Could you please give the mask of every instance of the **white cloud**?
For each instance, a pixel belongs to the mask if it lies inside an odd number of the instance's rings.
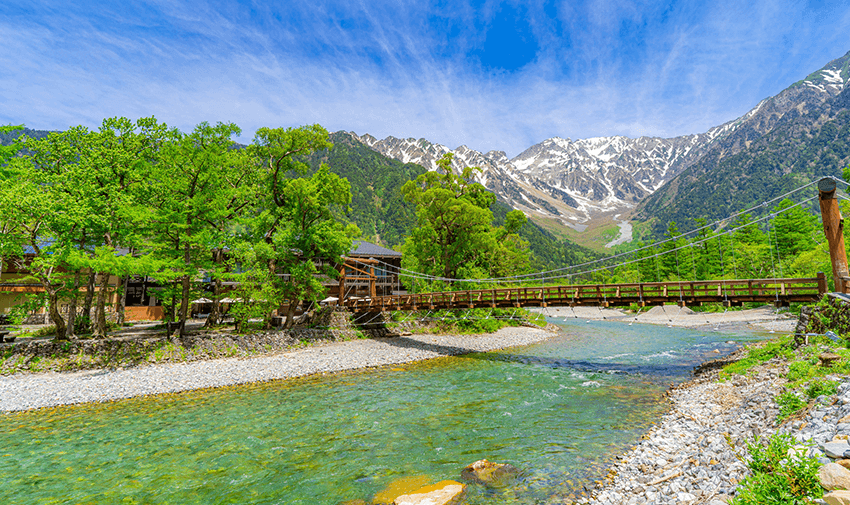
[[[513,155],[550,136],[581,138],[613,134],[670,136],[699,132],[743,114],[765,96],[773,94],[846,51],[850,9],[819,14],[791,1],[758,3],[751,8],[730,2],[709,6],[680,4],[663,15],[658,3],[600,0],[581,5],[565,2],[556,10],[561,22],[553,22],[542,6],[530,6],[531,23],[542,47],[536,62],[515,73],[486,74],[463,55],[480,42],[474,9],[464,4],[443,10],[418,4],[361,2],[350,8],[329,3],[294,5],[286,17],[258,6],[255,11],[217,9],[205,4],[157,2],[133,12],[105,10],[94,17],[82,14],[87,11],[43,12],[40,16],[0,18],[0,39],[6,41],[0,63],[7,71],[0,75],[0,123],[24,123],[34,128],[58,129],[77,124],[96,126],[104,116],[153,116],[187,131],[200,121],[233,121],[242,127],[246,141],[259,126],[290,126],[317,122],[332,130],[345,129],[379,136],[422,137],[454,147],[463,144],[479,150],[502,149]],[[622,26],[634,26],[640,39],[622,37]]]

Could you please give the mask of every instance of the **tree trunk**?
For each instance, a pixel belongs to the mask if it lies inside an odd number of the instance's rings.
[[[220,309],[220,305],[219,301],[221,292],[221,278],[216,274],[214,279],[213,298],[212,309],[205,322],[204,326],[205,328],[212,327],[218,320]],[[218,270],[218,268],[222,262],[223,256],[223,252],[221,249],[217,249],[214,254],[214,261]]]
[[[270,278],[270,282],[276,285],[278,280],[277,275],[276,259],[271,259],[267,262]],[[271,327],[271,320],[274,315],[275,310],[273,309],[264,315],[263,329],[268,331]]]
[[[125,314],[126,300],[129,280],[129,276],[125,276],[121,282],[122,286],[122,292],[118,300],[118,305],[116,309],[117,315],[117,319],[116,321],[119,327],[123,327],[125,320]]]
[[[191,279],[188,273],[182,277],[181,301],[180,308],[178,329],[175,333],[181,337],[185,335],[186,331],[185,327],[188,316],[190,289],[190,283]],[[184,267],[189,269],[191,261],[190,248],[189,244],[187,242],[184,246]]]
[[[96,278],[96,272],[91,271],[88,276],[86,294],[82,311],[82,316],[86,318],[87,329],[91,329],[93,320],[91,312],[93,301]]]
[[[175,332],[175,336],[185,336],[185,329],[188,313],[190,289],[190,275],[184,275],[182,279],[181,300],[178,320],[179,322],[177,330]]]
[[[284,325],[284,329],[290,329],[294,324],[294,315],[298,305],[300,304],[300,300],[294,299],[296,300],[290,300],[289,306],[287,310],[286,319]]]
[[[59,341],[68,340],[68,336],[66,334],[66,325],[64,320],[62,317],[58,307],[59,300],[57,289],[52,289],[48,291],[48,312],[51,321],[56,328],[56,333],[55,340]]]
[[[67,328],[67,334],[69,338],[73,338],[77,336],[75,330],[76,320],[77,304],[81,279],[81,273],[78,269],[75,273],[73,291],[71,295],[69,306]]]
[[[107,334],[106,313],[106,302],[109,278],[109,274],[103,271],[100,275],[101,277],[99,289],[97,294],[97,298],[95,311],[94,334],[94,338],[106,338]]]

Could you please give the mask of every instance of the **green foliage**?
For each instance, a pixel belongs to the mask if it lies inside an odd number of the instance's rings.
[[[454,279],[471,279],[506,276],[523,273],[529,268],[528,245],[516,233],[526,221],[521,212],[515,211],[507,213],[504,227],[493,228],[493,214],[489,209],[496,197],[478,183],[470,182],[477,167],[466,167],[460,175],[454,175],[451,164],[452,154],[448,153],[437,162],[440,171],[421,174],[416,180],[407,182],[401,189],[405,200],[416,205],[417,226],[411,232],[404,245],[403,267],[445,279],[435,283],[414,280],[414,289],[418,291],[451,287],[473,287],[475,282],[458,282]]]
[[[753,473],[739,487],[736,495],[731,502],[734,505],[763,505],[767,504],[786,505],[800,505],[812,503],[814,499],[822,498],[824,491],[819,483],[817,474],[820,464],[816,460],[797,453],[789,457],[789,453],[795,445],[795,440],[787,435],[774,435],[765,444],[758,438],[746,445],[749,455],[748,466]]]
[[[816,366],[808,360],[802,360],[800,361],[796,361],[789,364],[789,371],[786,378],[791,382],[806,380],[814,376],[816,372]]]
[[[45,301],[43,294],[27,294],[25,295],[19,295],[15,300],[16,305],[12,307],[9,313],[10,322],[14,325],[18,326],[21,325],[28,316],[38,310],[44,307]]]
[[[411,163],[405,164],[382,155],[355,139],[350,134],[343,132],[330,134],[330,140],[334,145],[332,149],[321,150],[303,158],[309,164],[311,173],[319,170],[322,164],[326,164],[331,172],[349,181],[351,189],[351,204],[345,215],[346,219],[358,226],[367,240],[390,247],[399,246],[404,242],[405,237],[416,222],[415,205],[405,201],[400,190],[405,183],[426,172],[422,166]]]
[[[777,415],[776,422],[779,423],[801,411],[807,405],[805,401],[798,396],[794,391],[788,391],[779,395],[775,399],[775,401],[780,410],[779,414]]]
[[[20,137],[16,137],[8,144],[0,144],[0,170],[2,166],[18,152],[22,146],[20,141]],[[16,126],[10,125],[5,126],[0,126],[0,136],[8,135],[18,131],[24,130],[23,125]]]
[[[747,356],[735,362],[725,366],[721,373],[721,377],[728,377],[731,375],[741,375],[747,372],[750,368],[763,363],[775,357],[782,357],[788,359],[793,358],[794,353],[791,347],[791,339],[786,337],[778,340],[766,342],[762,344],[749,347],[747,351]]]
[[[812,380],[806,390],[806,395],[811,399],[815,399],[823,395],[830,396],[837,394],[838,381],[820,380]]]

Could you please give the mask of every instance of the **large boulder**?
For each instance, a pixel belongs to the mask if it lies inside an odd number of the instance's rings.
[[[823,496],[823,500],[829,505],[850,505],[850,491],[840,490],[834,491],[828,493]]]
[[[400,496],[395,499],[392,505],[458,505],[462,500],[466,490],[466,485],[455,481],[447,480],[433,485],[423,487],[413,493]]]
[[[509,464],[491,462],[486,459],[482,459],[473,463],[466,467],[461,472],[461,477],[466,481],[478,483],[494,487],[500,487],[505,485],[519,474],[519,469]]]
[[[829,463],[822,466],[818,471],[818,477],[822,487],[828,490],[850,490],[850,470],[836,463]]]

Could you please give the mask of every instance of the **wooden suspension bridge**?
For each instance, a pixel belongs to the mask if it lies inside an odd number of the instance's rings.
[[[778,307],[797,302],[815,302],[828,291],[827,277],[822,273],[812,278],[789,278],[681,281],[582,285],[563,285],[503,288],[411,294],[376,295],[374,265],[369,265],[369,271],[359,271],[367,275],[370,283],[370,297],[345,296],[345,268],[341,269],[339,289],[339,303],[358,312],[482,308],[590,306],[621,306],[636,305],[641,307],[668,304],[683,306],[693,306],[705,303],[721,303],[727,306],[739,306],[746,302],[771,303]],[[835,290],[847,294],[850,283],[843,233],[843,223],[835,195],[836,185],[833,179],[825,178],[818,181],[819,199],[824,230],[829,246]]]
[[[800,278],[688,281],[582,285],[570,285],[505,288],[381,296],[363,298],[353,297],[346,298],[342,304],[356,311],[435,310],[440,309],[528,307],[597,306],[603,307],[636,305],[641,307],[668,304],[677,304],[681,306],[693,306],[705,303],[721,303],[727,306],[740,306],[745,302],[772,303],[777,306],[787,306],[793,302],[810,302],[818,300],[827,290],[827,278],[822,272],[817,278]]]

